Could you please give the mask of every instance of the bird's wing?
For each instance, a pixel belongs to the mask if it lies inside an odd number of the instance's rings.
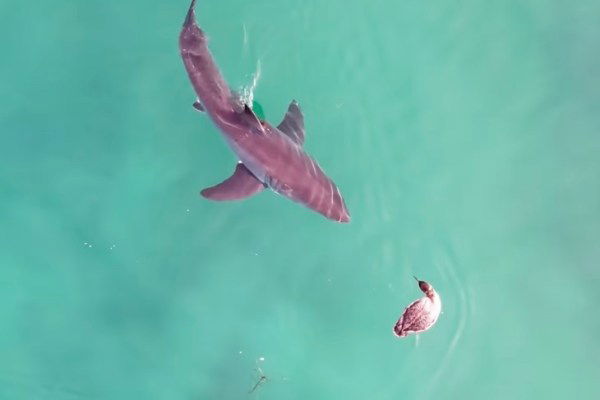
[[[417,300],[410,304],[404,311],[400,319],[395,326],[400,326],[400,331],[409,330],[415,330],[410,328],[415,327],[416,329],[423,316],[423,312],[427,310],[426,309],[428,305],[427,299],[428,298],[424,297]]]

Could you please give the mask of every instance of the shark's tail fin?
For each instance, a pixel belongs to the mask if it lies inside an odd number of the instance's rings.
[[[195,4],[196,0],[192,0],[187,14],[184,22],[183,26],[186,27],[195,23],[195,11],[194,13]]]

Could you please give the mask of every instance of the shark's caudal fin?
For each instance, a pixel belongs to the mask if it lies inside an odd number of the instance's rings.
[[[194,11],[195,1],[192,1],[185,18],[181,32],[179,36],[179,44],[181,56],[185,67],[197,97],[201,100],[203,107],[208,110],[214,111],[218,110],[229,109],[229,101],[231,94],[228,86],[224,80],[208,48],[206,36],[195,20],[195,13]]]
[[[239,200],[253,195],[263,190],[264,186],[241,162],[238,163],[232,176],[228,178],[219,184],[205,189],[200,192],[202,196],[211,200],[222,201]]]
[[[291,139],[296,143],[301,146],[303,145],[305,133],[304,132],[304,126],[303,115],[297,103],[294,99],[290,104],[287,112],[282,121],[277,128]]]
[[[186,15],[183,26],[186,27],[195,24],[195,15],[194,11],[195,5],[196,0],[192,0],[189,7],[188,12]]]

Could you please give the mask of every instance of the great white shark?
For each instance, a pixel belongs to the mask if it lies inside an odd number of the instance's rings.
[[[269,188],[279,194],[303,205],[323,215],[329,219],[340,222],[349,222],[350,216],[338,187],[323,171],[317,163],[303,149],[305,133],[303,116],[297,101],[292,101],[281,123],[276,127],[256,116],[251,107],[230,90],[223,78],[208,48],[206,36],[195,21],[195,0],[192,0],[179,39],[180,52],[186,69],[198,99],[194,104],[195,108],[206,113],[220,130],[230,147],[239,159],[232,176],[217,185],[202,190],[201,195],[209,199],[219,201],[244,199]]]

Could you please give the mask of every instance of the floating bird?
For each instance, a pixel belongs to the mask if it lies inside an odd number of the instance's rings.
[[[222,132],[228,144],[239,160],[231,177],[216,185],[201,191],[202,196],[215,201],[236,200],[247,198],[268,188],[321,214],[327,218],[339,222],[349,222],[350,217],[339,189],[312,158],[306,154],[303,147],[305,135],[303,115],[297,102],[292,100],[281,123],[276,127],[258,117],[252,108],[231,91],[222,76],[207,46],[207,38],[195,21],[194,0],[191,4],[184,22],[179,41],[181,55],[189,77],[198,99],[193,105],[197,110],[205,112]]]
[[[425,331],[432,327],[439,317],[441,310],[441,300],[439,295],[429,283],[420,280],[415,277],[418,283],[420,290],[426,295],[412,303],[404,310],[402,315],[395,325],[393,330],[395,335],[399,337],[404,337],[412,333],[417,333]]]

